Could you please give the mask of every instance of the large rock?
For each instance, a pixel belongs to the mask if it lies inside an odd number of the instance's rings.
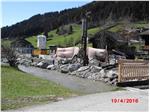
[[[57,60],[58,65],[59,64],[64,64],[62,65],[66,64],[64,65],[71,63],[71,59],[62,58],[62,59]]]
[[[46,69],[49,65],[46,61],[45,63],[42,63],[44,64],[40,67]]]
[[[78,72],[76,71],[72,71],[74,72],[70,72],[69,75],[77,75]]]
[[[95,80],[96,78],[97,73],[96,75],[96,73],[92,73],[86,78]]]
[[[77,64],[70,64],[68,67],[69,71],[72,72],[78,69],[79,67],[80,69],[81,64],[79,63],[75,63]]]
[[[102,68],[94,65],[90,67],[90,72],[95,73],[96,72],[100,72]]]
[[[69,71],[69,69],[67,68],[62,68],[61,71],[61,73],[68,73]]]
[[[89,73],[89,69],[85,70],[81,72],[78,72],[80,73],[76,75],[79,75],[79,77],[86,78],[87,77],[87,73]]]
[[[55,70],[56,69],[55,65],[51,64],[53,65],[49,65],[48,64],[47,69],[51,70]]]
[[[77,71],[79,72],[84,71],[90,68],[90,66],[82,66],[84,67],[80,67]]]
[[[69,66],[68,68],[69,64],[67,64],[65,65],[60,66],[60,69],[61,73],[68,73],[69,71]]]
[[[117,76],[117,72],[113,70],[111,70],[107,72],[107,77],[110,78],[116,78]]]
[[[116,78],[112,80],[111,83],[112,84],[116,84],[118,80]]]
[[[91,59],[89,62],[89,65],[94,65],[99,66],[100,63],[101,62],[95,59]]]
[[[87,72],[85,75],[86,78],[91,79],[92,79],[92,73],[88,71]]]
[[[99,73],[95,73],[95,80],[101,80],[102,78],[100,73],[98,72]]]
[[[37,62],[33,62],[32,64],[31,62],[31,66],[36,66],[37,64]]]
[[[37,67],[41,67],[44,63],[43,60],[41,63],[40,61],[37,65]]]
[[[110,78],[105,78],[104,81],[106,83],[110,81]]]
[[[107,77],[106,73],[104,69],[103,69],[99,72],[101,77],[102,78],[107,78]]]
[[[63,68],[68,67],[70,65],[68,64],[63,64],[65,65],[60,65],[59,69],[60,67],[60,69]]]
[[[63,64],[68,64],[72,61],[69,59],[64,59],[60,62]]]

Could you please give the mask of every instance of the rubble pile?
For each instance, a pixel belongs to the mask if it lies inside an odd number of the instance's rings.
[[[68,73],[66,74],[76,76],[81,78],[85,78],[97,81],[102,81],[109,84],[114,85],[116,85],[118,78],[118,72],[117,68],[115,64],[111,64],[111,65],[105,62],[101,62],[95,59],[90,60],[88,66],[82,66],[80,60],[81,59],[75,58],[73,60],[67,59],[56,61],[55,60],[55,64],[51,63],[53,62],[49,60],[50,61],[36,59],[30,58],[32,59],[27,59],[23,58],[25,59],[20,59],[18,60],[19,64],[21,64],[27,66],[32,66],[39,67],[45,69],[52,70],[56,70],[62,73]]]
[[[112,85],[116,85],[118,76],[117,69],[115,68],[108,70],[104,68],[93,65],[91,66],[87,66],[81,67],[77,70],[72,72],[69,72],[69,75],[74,75],[82,78],[86,78],[99,81],[104,81],[102,82],[108,83]]]
[[[102,63],[98,62],[98,60],[94,59],[90,61],[89,60],[89,65],[87,66],[83,66],[79,63],[75,63],[71,64],[72,63],[64,64],[60,65],[58,69],[61,73],[68,73],[66,74],[77,76],[83,78],[87,78],[93,80],[102,81],[109,84],[113,85],[117,85],[116,84],[118,80],[118,75],[117,64],[112,64],[110,65],[104,62]]]

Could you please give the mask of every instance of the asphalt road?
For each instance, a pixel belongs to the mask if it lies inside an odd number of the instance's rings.
[[[116,89],[116,87],[115,86],[111,86],[105,83],[98,81],[91,80],[77,77],[76,76],[72,76],[67,74],[63,74],[59,72],[45,69],[43,69],[35,67],[26,67],[21,65],[20,64],[19,69],[27,73],[29,73],[35,76],[41,77],[41,78],[49,80],[61,85],[63,85],[63,86],[75,91],[82,93],[88,94],[95,93],[106,92]]]
[[[148,90],[140,90],[131,89],[127,90],[120,91],[101,93],[93,94],[82,96],[77,97],[61,101],[47,104],[39,105],[28,107],[22,108],[15,111],[18,111],[30,112],[33,111],[42,111],[40,112],[49,111],[47,112],[54,111],[104,111],[121,112],[148,112]],[[122,102],[114,103],[111,100],[115,98],[120,99],[127,99],[125,98],[133,99],[138,99],[138,101],[137,103],[133,102],[134,103],[120,103]],[[10,112],[12,112],[11,110]]]

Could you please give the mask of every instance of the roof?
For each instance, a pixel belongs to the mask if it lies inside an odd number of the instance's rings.
[[[96,35],[90,38],[89,41],[93,41],[91,40],[101,37],[99,36],[105,36],[105,39],[106,38],[110,38],[108,39],[114,40],[118,42],[124,43],[127,41],[125,39],[121,37],[122,36],[117,33],[112,32],[108,31],[102,31],[104,32],[100,32],[96,33]],[[103,38],[104,38],[104,37],[103,37]]]
[[[39,35],[36,37],[41,37],[45,38],[47,36],[43,35]]]
[[[147,30],[141,33],[139,34],[142,35],[149,35],[149,30]]]
[[[16,39],[18,40],[14,40],[11,44],[12,47],[33,47],[33,45],[31,43],[24,39]]]

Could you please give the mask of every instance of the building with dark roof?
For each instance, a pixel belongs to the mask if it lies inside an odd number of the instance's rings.
[[[144,40],[145,44],[143,50],[145,50],[149,51],[149,30],[147,30],[141,33],[140,34],[141,39]]]
[[[114,49],[118,46],[127,44],[127,41],[123,38],[117,33],[115,33],[107,31],[102,31],[104,32],[99,32],[95,34],[92,38],[89,39],[90,43],[91,41],[94,48],[98,48],[105,49],[107,45],[107,49],[110,50]]]
[[[32,54],[32,50],[34,49],[33,45],[31,43],[24,39],[19,39],[17,40],[16,40],[11,43],[11,47],[15,49],[18,53],[27,54]]]

